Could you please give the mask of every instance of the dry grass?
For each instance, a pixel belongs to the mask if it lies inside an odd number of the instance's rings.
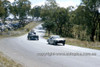
[[[13,60],[12,60],[8,57],[4,55],[4,54],[0,52],[0,67],[24,67],[22,65],[18,63]]]
[[[95,42],[82,41],[77,39],[67,38],[66,39],[66,44],[78,46],[83,47],[95,49],[99,49],[100,51],[100,42],[95,41]]]

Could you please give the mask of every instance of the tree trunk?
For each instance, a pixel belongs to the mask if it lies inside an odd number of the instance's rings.
[[[90,40],[94,42],[95,30],[95,28],[93,28],[91,33]]]
[[[50,30],[48,30],[48,36],[50,36]]]
[[[63,36],[62,35],[62,28],[60,26],[59,31],[59,35]]]
[[[100,40],[100,21],[99,23],[99,42]]]
[[[92,24],[93,26],[91,32],[90,40],[94,42],[94,38],[96,29],[98,24],[97,21],[98,23],[98,19],[99,15],[97,11],[96,10],[94,17],[93,15],[93,20]]]

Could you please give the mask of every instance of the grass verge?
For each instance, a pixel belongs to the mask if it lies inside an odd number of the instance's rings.
[[[18,63],[6,56],[2,53],[0,51],[0,67],[24,67],[22,65]]]
[[[94,49],[96,49],[100,50],[100,42],[94,41],[96,42],[83,41],[76,39],[69,38],[65,38],[66,40],[66,44],[77,46],[82,47]],[[46,33],[45,32],[44,38],[47,39],[49,38],[48,34]],[[52,33],[51,35],[53,35]]]

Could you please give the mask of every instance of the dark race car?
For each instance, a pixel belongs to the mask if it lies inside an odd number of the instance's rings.
[[[27,37],[29,41],[30,40],[39,40],[39,36],[35,34],[37,33],[34,32],[29,32]]]

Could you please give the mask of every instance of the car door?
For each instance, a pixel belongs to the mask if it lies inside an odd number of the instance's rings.
[[[49,42],[50,43],[52,44],[53,43],[52,39],[54,38],[50,37]]]

